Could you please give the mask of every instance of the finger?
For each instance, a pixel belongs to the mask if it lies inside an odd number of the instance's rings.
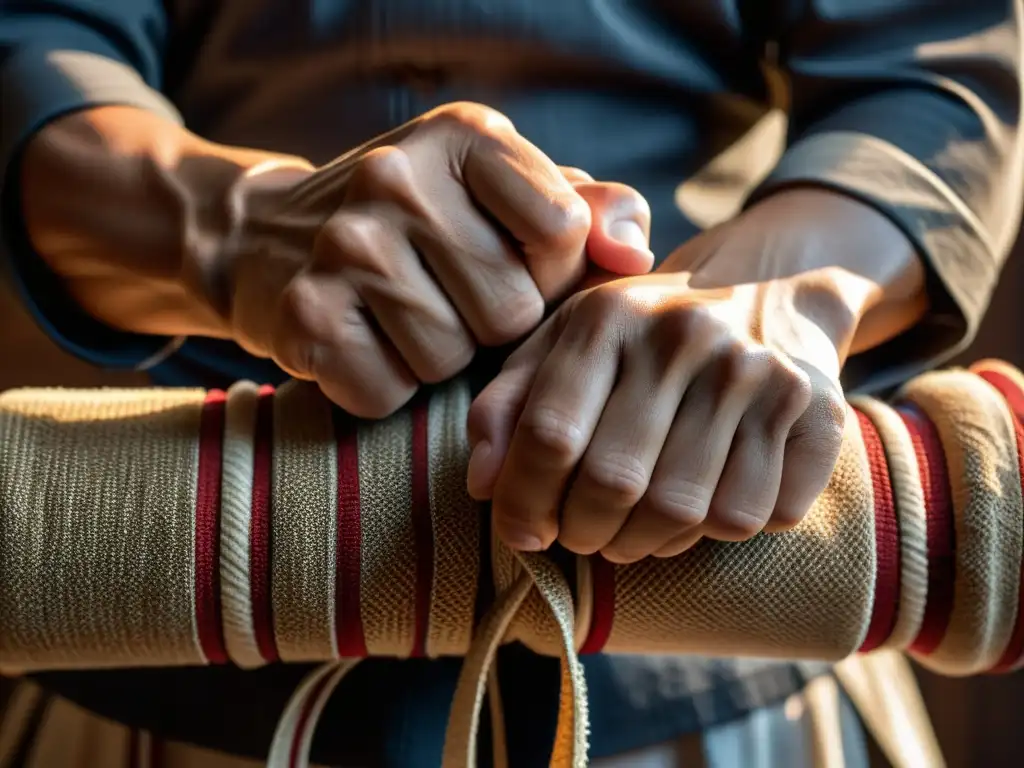
[[[526,265],[543,298],[549,302],[563,296],[577,284],[585,271],[585,249],[591,226],[590,208],[561,171],[547,156],[509,126],[476,136],[465,148],[461,166],[464,180],[473,198],[507,230],[522,249]]]
[[[699,527],[697,527],[683,533],[671,540],[664,546],[653,553],[653,556],[659,558],[671,558],[679,555],[695,546],[703,537]]]
[[[639,192],[624,184],[596,182],[575,183],[575,189],[587,202],[590,207],[592,219],[591,229],[587,240],[587,254],[589,261],[601,269],[621,275],[636,275],[648,273],[654,264],[654,256],[649,247],[651,216],[649,204]]]
[[[538,369],[548,355],[557,340],[561,327],[561,313],[556,313],[531,335],[508,359],[500,372],[474,399],[467,417],[467,429],[471,452],[467,476],[467,484],[470,495],[477,500],[490,499],[500,471],[504,463],[512,437]]]
[[[596,180],[588,173],[579,168],[568,166],[560,166],[560,170],[567,181],[574,185],[593,182]]]
[[[322,228],[314,247],[318,267],[336,271],[347,279],[373,315],[379,327],[390,340],[414,375],[422,382],[435,383],[452,377],[466,366],[472,358],[475,347],[472,337],[455,309],[422,265],[418,255],[400,229],[404,215],[388,216],[388,209],[378,208],[363,210],[348,208],[338,212]]]
[[[654,470],[647,492],[610,546],[613,556],[617,550],[627,551],[632,559],[652,553],[666,546],[672,538],[689,531],[697,533],[707,517],[714,494],[725,466],[737,427],[756,389],[751,371],[743,370],[740,362],[744,351],[730,348],[713,356],[699,371],[684,395]]]
[[[692,361],[676,354],[665,355],[650,345],[638,345],[637,352],[624,358],[620,379],[609,399],[572,483],[564,505],[559,534],[559,542],[571,551],[588,555],[603,549],[613,539],[645,492],[693,368]],[[628,548],[615,551],[617,561],[628,557]]]
[[[775,531],[788,530],[800,522],[826,487],[833,473],[842,445],[845,418],[849,418],[847,405],[839,388],[820,372],[809,370],[812,393],[810,403],[792,426],[786,443],[779,492],[768,530]]]
[[[783,471],[783,461],[787,438],[794,423],[807,407],[811,396],[810,381],[804,372],[786,358],[765,351],[767,369],[763,384],[738,425],[729,457],[713,498],[709,515],[704,525],[704,535],[718,540],[739,541],[748,539],[760,532],[769,520],[775,507]]]
[[[704,536],[723,541],[745,541],[761,531],[771,516],[781,479],[785,436],[777,436],[764,429],[761,420],[755,416],[742,419],[736,431],[730,453],[711,502],[709,513],[702,527]]]
[[[378,148],[360,159],[348,182],[347,204],[378,210],[393,209],[392,217],[404,214],[404,232],[478,341],[485,346],[498,346],[514,341],[535,328],[543,319],[545,303],[523,259],[504,233],[483,215],[462,185],[436,168],[436,157],[425,159],[415,156],[420,147],[413,146],[409,153],[397,147]]]
[[[452,192],[454,197],[462,196],[462,202],[453,204],[452,211],[460,211],[457,221],[445,221],[439,216],[410,229],[411,240],[423,255],[435,277],[457,308],[479,343],[485,346],[501,346],[517,340],[535,329],[544,318],[545,301],[527,268],[506,237],[479,213],[462,190]]]
[[[271,311],[277,319],[271,342],[272,357],[283,369],[294,377],[316,381],[326,396],[348,412],[364,418],[383,418],[404,405],[418,389],[418,383],[389,342],[372,327],[358,305],[358,299],[350,285],[338,275],[319,275],[305,271],[294,277],[281,294],[277,305]]]
[[[495,486],[493,501],[494,523],[499,536],[512,548],[530,550],[544,549],[554,541],[558,532],[558,511],[568,479],[586,449],[616,378],[618,367],[618,343],[605,330],[573,322],[571,317],[558,341],[539,369],[522,413],[517,423],[509,450]]]

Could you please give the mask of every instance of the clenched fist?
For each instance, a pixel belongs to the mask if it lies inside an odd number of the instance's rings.
[[[704,234],[680,248],[655,274],[612,280],[573,295],[511,357],[471,406],[468,425],[473,450],[468,479],[471,495],[492,501],[496,531],[512,548],[543,550],[556,540],[580,555],[598,551],[615,562],[631,562],[647,556],[675,556],[703,537],[734,541],[747,539],[763,529],[781,531],[799,522],[828,482],[840,450],[846,409],[838,375],[848,353],[866,338],[877,343],[913,323],[920,312],[921,268],[907,239],[883,216],[855,201],[820,190],[778,193],[723,227]]]
[[[625,185],[598,183],[581,171],[560,168],[516,131],[506,116],[480,105],[462,103],[441,107],[319,169],[275,161],[253,168],[235,187],[239,221],[226,253],[198,278],[228,316],[234,337],[249,353],[271,358],[294,377],[316,381],[325,394],[353,415],[381,418],[403,405],[420,385],[451,378],[469,362],[477,345],[501,345],[518,339],[540,324],[547,304],[565,296],[585,276],[588,258],[599,267],[621,274],[646,273],[654,260],[648,248],[649,208],[640,194]]]

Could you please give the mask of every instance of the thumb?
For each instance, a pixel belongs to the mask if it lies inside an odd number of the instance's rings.
[[[587,243],[587,254],[590,261],[598,267],[621,276],[628,276],[646,274],[653,267],[654,257],[649,244],[651,217],[650,207],[645,198],[634,189],[624,184],[601,182],[575,183],[574,188],[589,204],[592,216],[592,224]]]
[[[539,368],[553,348],[564,323],[565,310],[560,309],[535,331],[507,360],[499,374],[480,392],[471,405],[467,418],[467,430],[471,451],[467,477],[467,489],[472,498],[483,501],[490,498],[502,468],[518,421]]]

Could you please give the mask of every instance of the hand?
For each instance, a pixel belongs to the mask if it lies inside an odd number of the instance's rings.
[[[885,286],[903,284],[899,266],[903,250],[913,254],[902,234],[874,211],[845,198],[793,195],[768,200],[728,225],[702,235],[678,250],[655,275],[616,280],[573,296],[510,357],[500,375],[477,397],[468,416],[472,447],[469,490],[477,499],[492,498],[496,531],[513,548],[544,549],[556,540],[581,555],[601,551],[610,561],[631,562],[648,555],[675,556],[704,536],[724,540],[745,540],[763,529],[777,532],[798,524],[829,480],[840,448],[846,409],[837,376],[863,317],[884,303]],[[863,248],[897,277],[886,283],[834,267],[815,267],[824,236],[837,239],[828,257],[841,264]],[[794,211],[823,213],[819,230]],[[856,236],[844,240],[842,225],[850,225]]]
[[[597,183],[580,170],[560,168],[516,132],[506,117],[475,104],[452,104],[433,111],[318,170],[273,162],[251,170],[234,191],[241,219],[226,255],[216,260],[210,273],[195,278],[223,306],[236,340],[252,354],[271,358],[294,377],[316,381],[325,394],[352,414],[381,418],[403,405],[421,384],[448,379],[471,360],[476,345],[501,345],[518,339],[541,323],[546,304],[562,298],[584,275],[588,261],[623,275],[648,272],[654,259],[647,246],[650,214],[643,196],[625,185]]]

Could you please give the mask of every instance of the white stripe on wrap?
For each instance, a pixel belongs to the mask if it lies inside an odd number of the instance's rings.
[[[231,661],[243,668],[259,667],[264,663],[259,651],[253,624],[250,571],[250,535],[254,461],[254,447],[258,402],[258,386],[251,382],[241,380],[227,391],[223,453],[220,566],[222,610],[226,648]]]
[[[897,515],[900,549],[900,592],[896,623],[884,647],[903,649],[910,645],[917,636],[923,620],[927,598],[928,574],[926,513],[918,463],[913,442],[902,418],[889,406],[872,397],[851,398],[851,404],[865,414],[876,428],[884,447]]]

